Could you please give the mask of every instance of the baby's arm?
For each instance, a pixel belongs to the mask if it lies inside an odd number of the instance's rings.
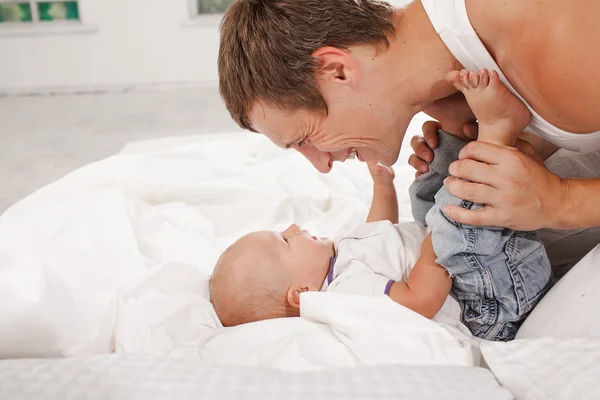
[[[449,276],[445,268],[435,262],[436,256],[432,244],[430,232],[423,242],[420,257],[414,266],[409,275],[407,282],[394,282],[390,288],[389,297],[400,304],[428,318],[434,317],[442,307],[450,291],[452,284],[452,280]]]
[[[398,224],[398,204],[396,190],[393,182],[395,175],[393,169],[378,163],[369,162],[369,170],[373,179],[374,184],[373,189],[373,198],[369,214],[367,218],[367,222],[373,222],[377,221],[388,220],[394,224]]]

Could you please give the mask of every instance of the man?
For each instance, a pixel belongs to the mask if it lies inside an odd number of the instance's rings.
[[[518,230],[555,229],[578,229],[576,239],[569,244],[572,234],[552,232],[546,243],[561,242],[575,252],[568,263],[578,259],[600,241],[599,230],[590,228],[600,226],[600,207],[595,206],[600,195],[600,116],[598,109],[600,102],[600,28],[594,16],[600,15],[600,3],[591,0],[569,3],[558,0],[543,0],[538,2],[479,0],[417,0],[401,10],[376,0],[238,0],[230,7],[222,23],[219,69],[222,96],[231,114],[241,127],[265,134],[276,145],[301,151],[323,174],[331,170],[334,161],[342,161],[356,153],[360,161],[379,160],[390,166],[396,161],[409,121],[421,110],[439,120],[448,132],[464,137],[463,126],[467,125],[466,133],[473,137],[473,116],[466,102],[446,77],[457,69],[497,69],[506,85],[528,104],[533,116],[526,139],[544,160],[560,148],[596,151],[559,171],[550,172],[527,143],[520,142],[520,150],[478,142],[469,143],[449,171],[456,177],[445,182],[449,191],[458,197],[487,205],[478,211],[450,208],[448,216],[466,224],[503,226]],[[421,158],[430,162],[432,154],[421,138],[412,141]],[[435,147],[435,125],[424,126],[429,147]],[[414,156],[410,163],[420,168],[428,168]]]

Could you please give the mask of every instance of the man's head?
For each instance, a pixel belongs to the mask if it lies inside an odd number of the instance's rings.
[[[401,94],[397,85],[387,78],[400,74],[388,49],[395,40],[399,15],[389,3],[374,0],[238,0],[230,6],[222,21],[219,60],[220,91],[233,118],[241,127],[264,134],[278,146],[294,148],[302,153],[322,172],[329,172],[334,161],[344,161],[355,148],[361,161],[379,160],[389,165],[396,161],[405,130],[415,111],[407,107],[399,107]]]
[[[326,238],[315,238],[295,224],[282,232],[262,231],[249,234],[243,237],[225,251],[218,262],[210,282],[210,293],[211,301],[223,325],[232,326],[266,319],[299,316],[300,293],[313,290],[318,291],[325,280],[334,252],[332,242]]]

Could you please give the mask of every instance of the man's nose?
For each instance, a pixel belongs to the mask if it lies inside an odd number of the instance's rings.
[[[306,144],[297,149],[313,164],[313,165],[319,172],[323,173],[327,173],[331,171],[333,163],[333,158],[331,153],[319,150],[310,144]]]

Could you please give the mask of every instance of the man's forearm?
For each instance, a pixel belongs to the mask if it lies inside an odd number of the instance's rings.
[[[600,227],[600,178],[594,178],[592,179],[563,179],[562,183],[565,189],[565,197],[562,211],[557,214],[557,219],[553,224],[556,229],[568,229]]]
[[[397,196],[395,188],[393,185],[375,185],[373,191],[373,199],[369,214],[367,218],[367,222],[373,222],[377,221],[388,220],[395,224],[398,223],[398,207]]]

